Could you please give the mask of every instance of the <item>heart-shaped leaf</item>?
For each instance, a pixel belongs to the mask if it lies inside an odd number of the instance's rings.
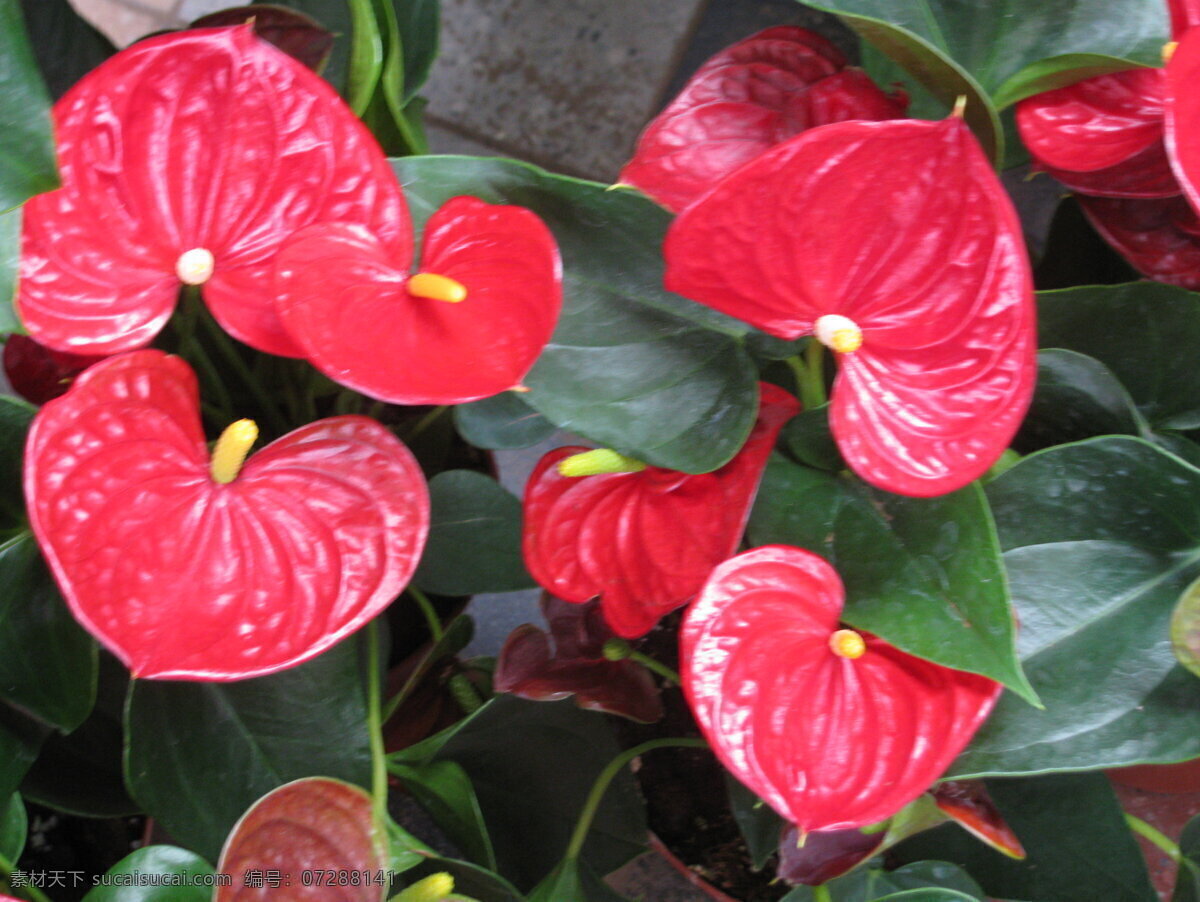
[[[375,823],[371,796],[357,786],[322,777],[294,781],[268,793],[247,810],[229,835],[221,854],[217,870],[232,877],[230,886],[218,886],[212,902],[230,902],[265,898],[264,888],[280,889],[280,896],[295,895],[318,902],[381,902],[390,882],[386,833],[383,826]],[[270,875],[270,883],[259,882],[264,875]],[[354,880],[340,878],[342,874],[354,876]]]
[[[546,173],[533,167],[505,160],[418,156],[393,161],[416,220],[422,221],[449,198],[467,193],[488,202],[520,205],[537,213],[554,234],[562,256],[564,302],[558,328],[524,383],[531,389],[522,398],[558,426],[656,466],[695,473],[711,471],[728,461],[742,444],[753,423],[757,376],[751,361],[733,337],[746,334],[747,326],[663,290],[661,242],[671,215],[640,194]]]
[[[87,893],[83,902],[211,902],[213,895],[211,887],[220,885],[220,878],[209,863],[199,856],[185,849],[164,845],[155,845],[135,850],[108,870],[103,882]]]
[[[758,483],[780,429],[800,409],[797,400],[777,386],[762,382],[757,420],[744,446],[729,463],[710,474],[691,475],[655,467],[629,472],[566,475],[567,460],[590,450],[574,445],[553,450],[540,459],[527,483],[524,500],[524,556],[531,573],[546,590],[567,601],[581,603],[599,595],[605,619],[617,635],[632,639],[647,634],[665,614],[687,603],[716,565],[734,553],[740,540]]]
[[[1143,440],[1115,435],[1048,450],[1029,456],[989,485],[987,491],[999,532],[1014,605],[1022,626],[1017,645],[1024,669],[1046,707],[1040,712],[1005,697],[952,770],[957,775],[1008,775],[1174,761],[1200,756],[1200,682],[1176,662],[1167,639],[1171,612],[1181,593],[1200,573],[1200,471]]]
[[[26,34],[19,0],[0,0],[0,83],[5,87],[0,94],[0,173],[0,213],[24,203],[31,196],[54,188],[58,184],[50,117],[50,101],[40,75]]]
[[[449,200],[427,221],[418,273],[410,277],[411,249],[406,243],[386,243],[364,227],[334,223],[311,226],[286,240],[278,256],[276,308],[287,331],[314,366],[339,383],[376,398],[398,404],[451,404],[476,400],[513,388],[523,379],[551,336],[561,308],[560,262],[553,237],[536,215],[520,207],[488,205],[469,196]]]
[[[233,824],[257,798],[290,781],[320,774],[363,785],[370,780],[370,757],[361,664],[355,642],[346,642],[305,664],[272,676],[226,684],[132,680],[126,716],[126,782],[134,798],[178,840],[214,861]],[[174,749],[173,755],[163,756],[164,747]]]
[[[563,860],[527,897],[527,902],[561,902],[568,899],[572,902],[630,902],[626,898],[609,887],[583,862],[576,858]]]
[[[42,408],[29,434],[25,478],[32,526],[73,614],[140,677],[235,679],[277,671],[319,654],[378,614],[404,587],[416,567],[428,526],[428,495],[418,463],[396,437],[372,419],[350,416],[323,420],[294,431],[252,457],[234,477],[214,475],[201,429],[196,379],[184,361],[154,350],[113,357],[88,369],[67,394]]]
[[[25,326],[43,343],[61,350],[106,354],[148,344],[172,314],[181,280],[200,285],[214,316],[229,333],[263,351],[297,357],[302,353],[284,332],[274,309],[274,256],[281,241],[300,228],[318,221],[357,222],[374,229],[402,257],[411,240],[403,199],[373,138],[317,75],[254,36],[250,26],[174,33],[142,41],[114,56],[79,82],[54,108],[63,188],[34,198],[25,208],[19,307]]]
[[[493,450],[526,448],[547,438],[554,432],[555,426],[522,400],[519,392],[509,391],[475,402],[456,405],[453,413],[455,425],[461,437],[476,447]]]
[[[862,827],[889,818],[933,783],[988,715],[1001,686],[981,676],[948,669],[904,653],[873,636],[839,629],[844,597],[841,581],[832,567],[816,554],[788,546],[767,546],[741,554],[718,567],[686,614],[681,634],[681,672],[688,701],[704,735],[725,767],[803,832]]]
[[[398,780],[437,824],[462,851],[466,857],[483,866],[494,870],[496,866],[495,856],[478,801],[469,777],[459,765],[451,761],[432,761],[411,765],[398,761],[389,763],[389,773]]]
[[[1029,404],[1036,372],[1033,293],[1021,229],[1008,197],[961,118],[940,121],[845,122],[801,134],[742,167],[675,219],[666,241],[667,287],[786,339],[812,334],[838,352],[839,374],[833,387],[830,420],[835,441],[850,467],[869,483],[899,494],[927,497],[953,491],[983,474],[1007,446]]]

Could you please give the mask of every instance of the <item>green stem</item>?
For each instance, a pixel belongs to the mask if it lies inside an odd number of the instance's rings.
[[[423,613],[435,644],[441,641],[444,633],[439,617],[434,606],[427,596],[418,588],[411,583],[407,588],[407,592],[414,598]]]
[[[43,893],[37,887],[30,885],[24,885],[20,887],[12,886],[12,877],[16,867],[4,856],[0,853],[0,876],[7,882],[14,893],[34,902],[51,902],[50,898]]]
[[[1178,845],[1157,829],[1145,821],[1126,812],[1124,816],[1127,824],[1133,832],[1144,838],[1168,856],[1177,865],[1182,859],[1182,854]]]
[[[802,404],[807,411],[825,404],[827,400],[824,381],[823,345],[813,337],[809,342],[802,357],[798,355],[788,358],[786,362],[792,369]]]
[[[413,428],[407,435],[407,441],[410,442],[422,433],[445,412],[449,409],[449,405],[440,405],[435,407],[420,419]]]
[[[640,664],[676,686],[682,685],[680,675],[673,669],[651,657],[637,650],[631,650],[628,658]]]
[[[199,317],[225,362],[244,384],[260,407],[275,435],[284,435],[288,430],[288,426],[279,412],[276,404],[263,390],[243,358],[222,328],[207,310],[200,310]]]
[[[568,860],[578,858],[604,795],[612,781],[622,769],[638,756],[659,748],[674,747],[707,748],[707,744],[704,740],[695,738],[665,738],[645,742],[623,752],[610,761],[598,776],[586,800],[578,821],[567,848],[564,858]]]
[[[831,892],[826,884],[822,884],[812,887],[813,898],[813,902],[832,902],[832,897]]]
[[[382,733],[381,688],[382,677],[379,650],[380,639],[377,621],[372,619],[365,632],[367,645],[367,726],[369,733],[372,767],[372,795],[375,824],[381,828],[388,823],[388,791],[387,762]]]

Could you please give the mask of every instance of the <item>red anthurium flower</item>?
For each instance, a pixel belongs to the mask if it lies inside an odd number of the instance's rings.
[[[1195,209],[1200,210],[1200,96],[1200,32],[1200,27],[1182,37],[1166,69],[1167,92],[1166,115],[1167,142],[1175,172],[1185,194]]]
[[[25,335],[13,334],[5,341],[3,353],[3,368],[10,385],[19,395],[32,403],[40,405],[65,393],[73,379],[90,365],[99,361],[102,357],[51,350]]]
[[[272,673],[313,657],[377,615],[408,582],[422,550],[430,519],[427,489],[416,459],[393,435],[373,420],[352,415],[325,419],[291,432],[241,464],[257,432],[249,420],[233,424],[216,444],[211,462],[200,424],[197,382],[189,367],[180,359],[149,349],[116,356],[90,367],[64,396],[48,403],[34,419],[26,447],[24,484],[32,529],[75,617],[139,677],[227,680]]]
[[[1093,197],[1080,194],[1077,200],[1100,235],[1136,269],[1148,278],[1194,290],[1200,290],[1200,218],[1182,195],[1159,199],[1133,199]]]
[[[928,497],[957,489],[981,475],[1002,453],[1020,422],[1031,397],[1036,371],[1033,291],[1020,226],[1005,191],[962,119],[951,117],[939,122],[905,120],[839,123],[795,137],[738,170],[676,219],[665,240],[666,287],[787,339],[811,334],[837,352],[840,369],[832,394],[831,428],[842,455],[862,479],[892,492]]]
[[[250,26],[173,33],[141,42],[114,56],[84,78],[56,104],[54,114],[62,188],[31,199],[25,207],[18,309],[27,328],[38,341],[57,349],[102,354],[140,347],[150,342],[170,317],[181,283],[198,284],[215,318],[235,337],[263,351],[301,357],[301,351],[283,331],[274,308],[274,258],[280,242],[297,229],[322,220],[364,223],[399,248],[410,238],[407,211],[397,183],[375,141],[324,81],[300,64],[254,36]]]
[[[495,690],[538,701],[555,701],[574,695],[579,706],[586,709],[603,711],[647,723],[659,720],[664,715],[660,694],[647,668],[632,660],[609,660],[603,648],[613,634],[606,624],[597,600],[581,604],[569,604],[544,592],[541,608],[549,626],[549,634],[530,623],[520,626],[509,635],[498,657],[493,682]]]
[[[740,555],[718,566],[686,614],[681,633],[681,671],[685,693],[701,729],[719,759],[737,777],[803,833],[859,827],[885,820],[926,790],[959,753],[989,713],[1002,687],[994,681],[913,657],[872,636],[839,627],[844,589],[834,568],[815,554],[786,546],[764,546]]]
[[[580,603],[599,596],[605,619],[617,635],[632,639],[648,633],[664,615],[683,605],[699,590],[713,567],[733,554],[741,537],[753,497],[780,428],[800,409],[797,401],[781,389],[763,383],[758,419],[745,445],[729,463],[712,473],[693,475],[632,462],[628,472],[600,472],[593,475],[564,475],[559,466],[589,450],[578,446],[554,449],[540,460],[527,485],[524,500],[524,557],[531,574],[544,588],[566,601]]]
[[[803,130],[850,119],[890,119],[904,115],[908,97],[902,92],[886,95],[859,69],[848,68],[846,59],[837,48],[817,34],[788,25],[768,29],[727,48],[708,60],[694,75],[679,95],[642,132],[634,158],[622,170],[619,181],[634,185],[676,213],[739,166]]]
[[[519,207],[490,205],[471,197],[457,197],[444,204],[427,222],[418,273],[410,272],[411,248],[407,240],[390,242],[362,227],[336,224],[314,226],[289,239],[279,255],[278,310],[285,327],[310,361],[330,378],[367,395],[396,404],[452,404],[485,398],[516,386],[532,366],[552,335],[561,307],[561,267],[555,239],[536,214]]]

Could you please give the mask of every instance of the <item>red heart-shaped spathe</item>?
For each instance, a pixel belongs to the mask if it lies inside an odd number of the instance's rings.
[[[1166,111],[1166,140],[1173,167],[1184,193],[1195,209],[1200,211],[1200,95],[1200,28],[1195,28],[1182,37],[1166,69],[1167,94]]]
[[[1200,220],[1186,198],[1181,195],[1159,199],[1135,199],[1095,197],[1080,194],[1076,197],[1092,224],[1104,239],[1136,269],[1148,278],[1194,290],[1200,289]]]
[[[908,97],[886,95],[861,70],[845,69],[846,60],[839,50],[819,35],[789,25],[765,30],[727,48],[710,58],[692,77],[682,91],[642,132],[634,157],[622,170],[619,181],[634,185],[676,213],[740,166],[787,138],[806,129],[850,119],[887,119],[904,115]]]
[[[536,215],[520,207],[490,205],[469,196],[449,200],[427,221],[419,270],[453,279],[466,289],[466,298],[456,303],[413,295],[409,290],[411,255],[405,246],[390,246],[364,228],[342,225],[313,226],[286,243],[279,256],[278,311],[289,333],[316,367],[339,383],[376,398],[398,404],[453,404],[485,398],[516,386],[533,365],[553,332],[561,307],[561,267],[555,239]]]
[[[103,355],[147,345],[171,316],[181,282],[176,270],[183,253],[201,248],[212,254],[213,268],[201,291],[215,318],[235,337],[263,351],[296,357],[301,352],[284,332],[274,309],[274,258],[280,242],[301,227],[323,221],[363,222],[403,254],[412,242],[406,206],[396,180],[372,136],[320,77],[253,35],[250,26],[173,33],[141,42],[114,56],[84,78],[56,104],[54,112],[62,188],[30,199],[24,210],[19,308],[23,322],[37,340],[56,349]]]
[[[605,619],[617,635],[632,639],[646,634],[666,614],[686,603],[699,589],[713,568],[736,551],[756,489],[780,428],[800,409],[797,400],[778,387],[763,383],[758,417],[746,444],[730,462],[712,473],[693,475],[651,466],[640,472],[568,477],[558,473],[558,462],[589,449],[575,446],[556,449],[542,457],[527,483],[524,500],[523,556],[532,576],[550,592],[567,601],[581,603],[599,595]]]
[[[855,660],[835,653],[829,641],[839,625],[844,596],[842,582],[829,563],[811,552],[786,546],[764,546],[739,555],[718,567],[686,614],[681,634],[681,672],[687,697],[702,731],[719,759],[739,779],[803,832],[859,827],[885,820],[927,789],[956,757],[989,713],[1002,687],[994,681],[913,657],[872,636],[864,635],[865,652]]]
[[[1019,221],[987,158],[960,118],[935,122],[904,120],[836,123],[793,138],[738,170],[674,220],[665,241],[666,287],[788,340],[811,333],[824,315],[847,316],[863,332],[860,349],[837,356],[840,369],[832,394],[831,427],[840,451],[855,472],[873,485],[911,497],[950,493],[984,473],[1007,447],[1031,399],[1036,373],[1035,313],[1031,275]]]
[[[27,440],[24,483],[31,525],[73,613],[90,632],[129,666],[135,676],[211,680],[236,679],[275,672],[315,656],[377,615],[406,586],[422,551],[429,524],[429,498],[420,468],[405,446],[376,421],[354,415],[321,420],[290,433],[251,457],[231,483],[215,483],[200,423],[197,381],[184,360],[147,349],[111,358],[89,368],[64,396],[48,403],[35,418]]]

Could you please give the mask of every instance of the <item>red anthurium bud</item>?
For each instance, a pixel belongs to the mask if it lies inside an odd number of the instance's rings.
[[[647,723],[661,719],[663,712],[659,691],[647,668],[631,660],[609,660],[604,653],[604,643],[614,635],[604,622],[598,600],[582,604],[566,603],[546,593],[542,600],[542,610],[550,628],[550,635],[530,624],[521,625],[509,635],[498,657],[492,684],[496,691],[512,693],[526,699],[552,701],[574,695],[579,706],[586,709],[604,711]]]
[[[702,731],[724,766],[803,833],[860,827],[884,820],[925,791],[959,753],[989,713],[1002,687],[987,678],[951,669],[908,655],[875,637],[862,633],[862,653],[846,655],[848,643],[836,640],[844,598],[841,580],[827,561],[807,551],[783,546],[765,546],[739,555],[718,567],[686,614],[681,633],[681,671],[685,693]]]
[[[418,272],[411,272],[411,252],[405,243],[390,245],[365,228],[335,224],[313,226],[286,242],[279,256],[278,311],[288,332],[317,368],[339,383],[376,398],[398,404],[451,404],[481,399],[515,387],[530,369],[552,335],[561,307],[561,267],[555,239],[536,214],[519,207],[490,205],[470,197],[457,197],[444,204],[427,222]]]
[[[778,877],[788,883],[815,886],[825,883],[847,872],[871,857],[886,837],[885,829],[868,834],[856,829],[812,832],[808,834],[801,846],[798,828],[789,824],[780,832]]]
[[[312,657],[353,632],[387,606],[409,580],[423,548],[429,521],[428,494],[419,465],[404,445],[376,421],[352,415],[321,420],[290,433],[245,461],[258,430],[247,419],[230,425],[209,456],[201,426],[196,378],[184,361],[151,349],[113,357],[89,368],[63,397],[49,402],[35,418],[27,441],[24,482],[31,526],[74,616],[138,676],[223,681],[275,672]]]
[[[53,350],[42,345],[25,335],[13,334],[5,341],[3,353],[3,366],[10,385],[21,396],[32,403],[40,405],[63,394],[77,375],[92,364],[100,361],[101,357]]]
[[[799,409],[798,402],[780,388],[764,383],[757,421],[745,445],[729,463],[712,473],[692,475],[633,462],[624,472],[600,472],[589,475],[564,475],[559,465],[581,454],[595,454],[582,447],[559,448],[542,457],[530,478],[524,495],[524,557],[531,574],[550,592],[567,601],[581,603],[599,595],[605,619],[618,636],[636,638],[649,632],[664,615],[686,603],[700,588],[713,568],[736,551],[759,480],[780,429]]]
[[[620,181],[636,186],[672,211],[679,211],[733,170],[799,131],[849,119],[887,119],[903,116],[908,102],[905,94],[886,95],[859,69],[846,69],[845,57],[824,38],[800,28],[783,26],[770,28],[721,51],[700,68],[677,97],[644,129],[634,157],[621,172]]]
[[[1185,194],[1195,209],[1200,210],[1200,95],[1200,27],[1182,37],[1166,68],[1167,93],[1166,114],[1167,143],[1175,173]]]
[[[1122,199],[1085,196],[1081,194],[1077,198],[1092,224],[1108,243],[1127,259],[1130,264],[1147,277],[1193,290],[1200,290],[1200,219],[1182,195],[1161,199]]]
[[[325,82],[307,68],[255,37],[249,26],[173,33],[141,42],[117,54],[85,77],[55,105],[54,114],[62,188],[31,199],[25,207],[18,309],[27,328],[38,341],[57,349],[102,354],[140,347],[150,342],[170,317],[181,283],[198,285],[215,318],[235,337],[263,351],[297,357],[302,353],[284,332],[274,308],[274,259],[279,243],[297,229],[322,220],[366,223],[400,253],[411,244],[410,226],[401,190],[373,138]]]
[[[1027,856],[1022,843],[997,809],[982,781],[978,780],[948,781],[936,785],[929,791],[938,808],[965,829],[1006,856],[1017,859],[1023,859]]]
[[[1035,316],[1031,278],[1020,226],[1007,196],[974,138],[959,117],[939,121],[844,122],[800,135],[741,168],[675,220],[665,242],[667,288],[788,339],[811,333],[838,353],[839,373],[832,394],[831,427],[841,453],[862,479],[892,492],[927,497],[955,490],[981,475],[1003,452],[1027,409],[1035,379]]]

